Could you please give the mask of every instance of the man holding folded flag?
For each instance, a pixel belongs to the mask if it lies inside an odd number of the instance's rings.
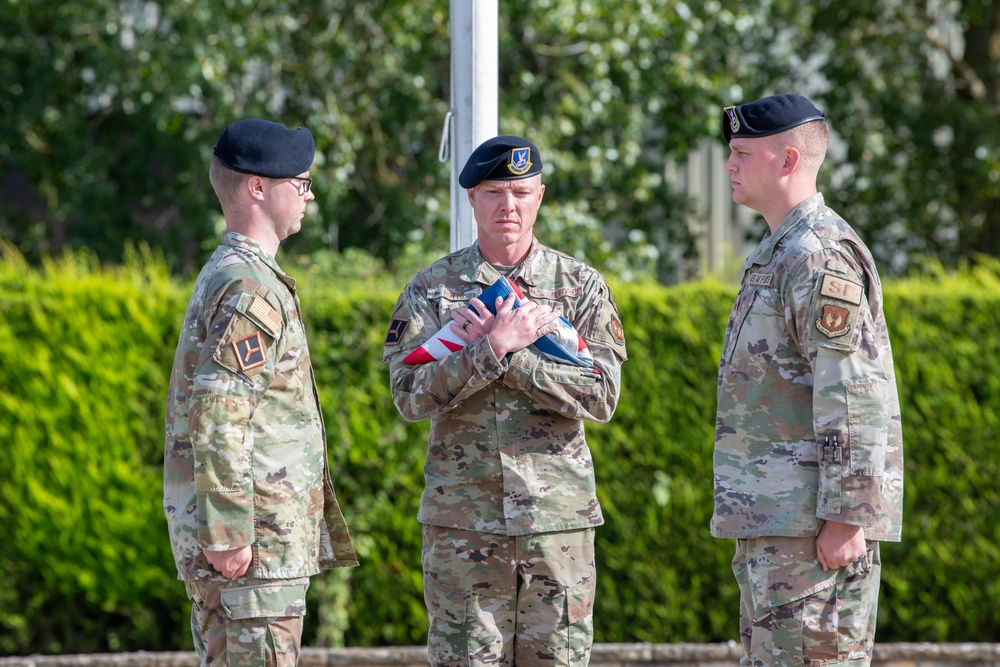
[[[596,495],[593,463],[584,435],[583,421],[608,422],[619,399],[621,363],[626,359],[625,339],[617,308],[605,281],[595,269],[537,242],[532,232],[545,188],[541,181],[542,161],[537,148],[524,138],[500,135],[483,143],[471,155],[460,176],[477,220],[478,241],[419,272],[398,297],[385,340],[384,359],[390,365],[391,387],[396,407],[409,422],[431,418],[430,442],[424,468],[426,484],[417,517],[423,526],[424,595],[429,617],[428,649],[431,664],[587,665],[590,656],[595,588],[594,528],[604,522]]]

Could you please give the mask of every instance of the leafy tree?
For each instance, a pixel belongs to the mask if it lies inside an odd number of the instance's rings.
[[[784,52],[774,59],[784,65],[770,74],[772,79],[812,92],[826,110],[843,148],[826,174],[828,191],[838,210],[872,241],[873,251],[890,267],[900,271],[916,256],[928,255],[954,266],[961,258],[974,258],[977,252],[1000,256],[1000,3],[984,0],[873,2],[861,0],[828,0],[816,3],[782,0],[773,4],[771,30],[759,33],[751,48],[761,50],[766,42],[781,42]],[[803,54],[810,54],[808,67],[803,67]]]
[[[500,132],[528,134],[547,155],[549,195],[539,229],[540,236],[626,278],[655,272],[662,281],[676,278],[678,265],[695,256],[685,197],[664,169],[705,137],[718,138],[719,107],[787,89],[809,93],[828,112],[839,140],[823,185],[832,203],[859,227],[887,268],[902,270],[915,254],[928,253],[954,264],[975,250],[1000,255],[996,202],[1000,183],[999,6],[989,0],[890,2],[773,0],[685,2],[678,0],[506,0],[500,4]],[[404,258],[447,251],[449,168],[436,160],[441,121],[449,105],[449,2],[414,3],[397,0],[234,0],[158,2],[143,0],[82,0],[72,3],[10,0],[0,5],[3,56],[0,70],[0,182],[40,195],[40,201],[7,197],[0,204],[0,231],[32,259],[68,246],[91,246],[103,259],[118,260],[125,242],[143,240],[161,249],[178,272],[196,266],[216,239],[221,220],[206,177],[210,149],[224,125],[251,114],[311,128],[317,138],[316,203],[307,227],[286,246],[294,256],[359,247],[393,268]]]

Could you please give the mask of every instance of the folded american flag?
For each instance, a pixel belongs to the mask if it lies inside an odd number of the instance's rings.
[[[586,367],[593,367],[593,358],[585,342],[568,320],[560,315],[557,330],[539,339],[532,345],[540,354],[552,361]],[[467,346],[452,329],[449,321],[438,332],[404,358],[405,363],[417,365],[440,359]],[[498,296],[506,299],[511,293],[515,294],[514,308],[518,308],[527,301],[522,292],[507,277],[501,277],[478,297],[492,314],[496,314],[495,301]]]

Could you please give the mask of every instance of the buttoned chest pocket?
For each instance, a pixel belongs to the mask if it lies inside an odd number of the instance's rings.
[[[741,373],[758,384],[763,381],[771,364],[774,360],[776,351],[784,336],[785,324],[783,313],[776,309],[777,304],[771,304],[766,296],[759,292],[755,292],[749,305],[745,310],[734,336],[735,341],[729,352],[729,370]]]

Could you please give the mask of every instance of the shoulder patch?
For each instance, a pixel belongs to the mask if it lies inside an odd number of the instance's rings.
[[[608,330],[614,340],[620,345],[624,345],[625,339],[622,323],[616,314],[612,314],[611,318],[608,324]]]
[[[243,291],[236,305],[237,312],[245,316],[254,323],[257,327],[276,340],[280,338],[283,321],[282,315],[267,297],[271,293],[262,287],[255,292]]]
[[[855,305],[860,305],[863,295],[864,290],[861,284],[848,279],[830,274],[824,274],[821,285],[820,292],[821,296],[828,297],[851,303]]]
[[[257,321],[238,312],[230,321],[213,354],[213,359],[222,366],[235,373],[242,372],[247,378],[252,378],[264,371],[268,358],[270,339]]]
[[[263,342],[259,332],[256,332],[233,341],[232,345],[236,354],[236,358],[241,370],[246,371],[262,365],[266,362],[266,355]]]
[[[401,318],[393,318],[389,326],[384,343],[385,346],[391,346],[398,345],[401,341],[406,330],[409,324],[409,320]]]
[[[248,314],[254,316],[259,323],[274,337],[275,337],[279,330],[282,322],[281,317],[277,311],[269,304],[265,298],[258,294],[254,296],[247,310]]]
[[[853,324],[850,311],[846,308],[841,307],[831,304],[824,304],[819,317],[816,321],[816,325],[817,329],[829,338],[839,337],[849,333]]]
[[[851,352],[856,349],[860,342],[860,321],[864,299],[864,288],[861,283],[836,273],[823,272],[818,277],[809,318],[811,333],[808,338],[819,345]]]

